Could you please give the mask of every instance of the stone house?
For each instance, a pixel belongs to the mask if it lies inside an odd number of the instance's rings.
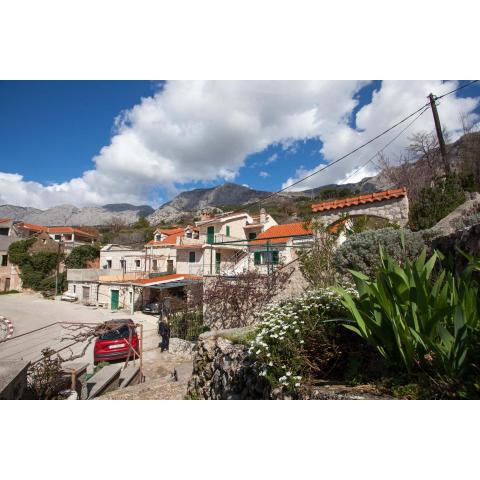
[[[18,267],[10,262],[8,256],[8,249],[11,243],[17,240],[16,238],[2,234],[0,237],[0,291],[21,290],[22,283],[21,280]]]

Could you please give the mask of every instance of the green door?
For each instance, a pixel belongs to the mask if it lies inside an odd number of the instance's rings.
[[[111,310],[117,310],[119,307],[119,290],[111,290]]]
[[[207,228],[207,243],[209,244],[213,244],[214,242],[214,226],[210,226],[208,227]]]

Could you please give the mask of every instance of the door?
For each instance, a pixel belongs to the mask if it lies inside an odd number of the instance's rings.
[[[82,300],[84,304],[89,304],[90,302],[90,287],[88,286],[83,286],[82,289]]]
[[[219,274],[220,272],[221,258],[221,254],[220,252],[216,252],[215,257],[215,268],[216,274]]]
[[[167,260],[167,272],[168,274],[172,274],[174,269],[173,260]]]
[[[117,310],[119,307],[119,290],[111,290],[111,310]]]
[[[5,285],[4,289],[5,291],[9,291],[10,289],[10,278],[6,278],[5,281]]]
[[[213,244],[214,242],[214,226],[210,226],[208,227],[207,228],[207,243],[209,244]]]

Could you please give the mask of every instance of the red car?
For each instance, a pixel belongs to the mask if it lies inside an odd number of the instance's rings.
[[[111,327],[111,329],[97,338],[94,347],[94,363],[104,362],[126,359],[129,353],[129,346],[127,341],[131,330],[131,346],[138,352],[138,346],[139,342],[134,323],[131,319],[114,319],[106,322],[106,325]],[[130,349],[130,358],[133,358],[133,353]]]

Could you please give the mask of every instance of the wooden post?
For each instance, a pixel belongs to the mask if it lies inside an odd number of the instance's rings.
[[[443,136],[443,134],[438,113],[435,101],[437,99],[431,92],[428,97],[429,98],[433,116],[435,125],[436,132],[439,144],[441,154],[443,163],[444,163],[446,175],[450,174],[450,167],[447,156],[446,148]]]

